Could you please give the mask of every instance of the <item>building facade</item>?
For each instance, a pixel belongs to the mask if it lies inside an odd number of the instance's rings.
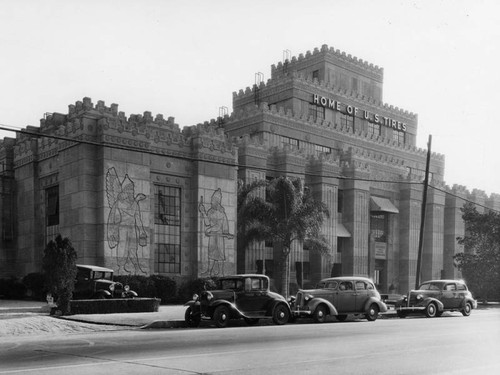
[[[107,266],[122,274],[160,274],[183,279],[243,272],[267,273],[279,289],[280,255],[279,244],[261,243],[238,247],[235,229],[238,180],[245,182],[282,176],[301,178],[328,207],[331,213],[322,230],[331,244],[331,254],[320,256],[296,242],[291,250],[291,288],[306,287],[330,275],[361,275],[373,278],[382,291],[404,292],[415,283],[427,150],[416,148],[418,116],[383,102],[383,69],[326,46],[271,66],[271,78],[233,94],[233,111],[231,115],[181,130],[172,118],[152,117],[150,112],[126,117],[114,103],[109,108],[100,100],[95,106],[89,98],[70,106],[67,114],[49,114],[39,128],[28,127],[14,139],[7,138],[0,143],[2,230],[0,257],[0,277],[39,271],[45,243],[59,233],[70,238],[78,253],[79,262]],[[494,210],[500,207],[500,196],[458,186],[448,187],[444,181],[445,156],[433,153],[430,162],[430,186],[427,199],[422,266],[422,279],[459,277],[452,256],[462,250],[455,240],[465,232],[460,210],[467,199]]]

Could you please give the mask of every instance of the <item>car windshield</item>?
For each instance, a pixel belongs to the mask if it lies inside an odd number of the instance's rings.
[[[103,279],[112,280],[112,275],[114,274],[110,272],[94,271],[94,279]]]
[[[424,283],[420,285],[419,290],[440,290],[441,288],[441,284],[439,283]]]

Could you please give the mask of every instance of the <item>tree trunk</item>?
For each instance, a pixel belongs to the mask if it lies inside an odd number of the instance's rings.
[[[289,273],[289,251],[285,251],[282,256],[281,269],[281,294],[286,298],[290,297],[289,296],[289,278],[290,280]]]

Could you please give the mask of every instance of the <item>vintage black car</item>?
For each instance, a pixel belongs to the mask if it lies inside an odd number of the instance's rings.
[[[198,327],[202,319],[213,321],[217,327],[222,328],[227,326],[230,319],[244,319],[250,326],[258,323],[259,319],[270,318],[279,326],[288,322],[290,315],[289,305],[284,297],[269,290],[270,281],[267,276],[259,274],[244,274],[219,278],[216,290],[203,291],[198,295],[194,295],[192,300],[186,303],[185,321],[189,327]]]
[[[477,302],[472,295],[463,281],[453,280],[430,280],[421,284],[417,290],[412,290],[394,305],[399,318],[405,318],[408,314],[415,313],[425,314],[428,317],[439,317],[446,311],[459,311],[465,316],[470,316],[472,309],[477,308]]]
[[[316,323],[323,323],[326,319],[328,315],[335,316],[337,320],[344,321],[349,314],[365,317],[368,321],[375,321],[379,314],[387,311],[387,307],[381,299],[380,295],[372,281],[370,279],[362,277],[335,277],[321,280],[315,289],[303,290],[298,291],[296,297],[291,299],[290,303],[293,318],[306,317],[312,317]]]
[[[73,294],[73,299],[97,299],[120,298],[132,298],[137,297],[137,293],[131,290],[128,285],[123,286],[121,283],[113,281],[113,275],[114,271],[112,269],[91,265],[77,265],[77,273],[75,287]]]

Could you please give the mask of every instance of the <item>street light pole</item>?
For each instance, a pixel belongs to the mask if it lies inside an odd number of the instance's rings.
[[[423,251],[423,240],[425,223],[426,209],[427,198],[427,194],[429,179],[429,172],[431,151],[432,135],[429,135],[425,174],[423,192],[423,196],[421,210],[421,220],[419,238],[419,243],[417,260],[417,264],[415,285],[415,289],[419,288],[420,283],[421,271],[422,255]]]

